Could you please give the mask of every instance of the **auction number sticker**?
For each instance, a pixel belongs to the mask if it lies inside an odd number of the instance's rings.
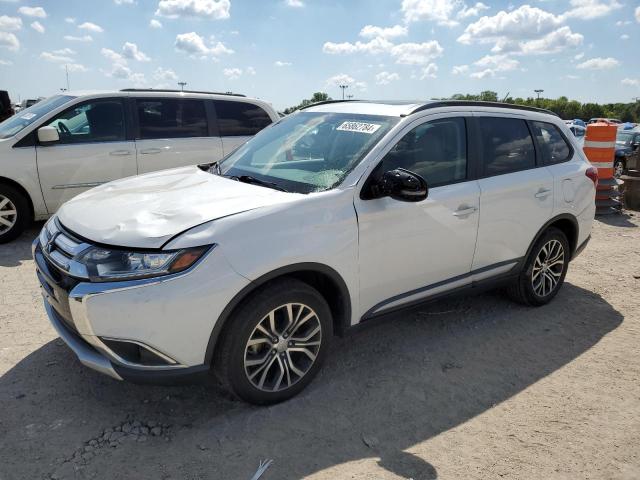
[[[367,123],[351,121],[344,121],[337,129],[338,131],[359,132],[361,133],[372,134],[378,130],[382,126],[379,124]]]

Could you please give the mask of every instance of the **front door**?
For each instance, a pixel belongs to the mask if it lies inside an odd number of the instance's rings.
[[[75,105],[59,114],[46,125],[57,128],[60,140],[51,144],[37,144],[36,149],[38,171],[42,190],[48,212],[52,214],[66,201],[88,189],[109,181],[137,174],[135,143],[127,139],[123,99],[119,98],[100,98]]]
[[[365,317],[385,312],[469,283],[478,225],[479,189],[476,180],[469,180],[467,150],[466,117],[446,115],[412,126],[384,157],[363,188],[363,192],[355,200],[359,229],[359,268],[361,309]],[[427,199],[416,203],[398,201],[388,197],[368,199],[367,187],[382,173],[397,168],[405,168],[422,176],[430,187]]]

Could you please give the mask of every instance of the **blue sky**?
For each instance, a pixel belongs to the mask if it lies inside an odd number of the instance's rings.
[[[348,84],[347,93],[359,98],[395,99],[426,98],[493,90],[503,95],[530,96],[537,87],[545,90],[544,96],[564,95],[583,101],[629,101],[640,94],[640,3],[636,0],[570,0],[474,2],[435,0],[61,0],[0,0],[0,89],[8,89],[13,99],[55,94],[66,85],[64,65],[68,66],[72,90],[136,87],[177,88],[177,81],[186,81],[188,89],[240,92],[268,100],[280,109],[297,103],[317,91],[325,91],[335,98],[342,96],[338,84]]]

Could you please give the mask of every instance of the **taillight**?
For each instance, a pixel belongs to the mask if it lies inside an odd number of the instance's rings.
[[[593,167],[589,167],[585,172],[586,176],[593,181],[595,187],[597,188],[598,184],[598,172],[597,168]]]

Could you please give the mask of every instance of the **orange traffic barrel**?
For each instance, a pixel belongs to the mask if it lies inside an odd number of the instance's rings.
[[[592,165],[598,169],[598,185],[596,195],[596,212],[600,214],[612,213],[621,209],[621,204],[618,199],[620,195],[618,188],[618,183],[614,177],[614,171],[613,167],[615,155],[615,144],[617,133],[617,126],[607,123],[600,122],[588,125],[583,148],[586,155]]]

